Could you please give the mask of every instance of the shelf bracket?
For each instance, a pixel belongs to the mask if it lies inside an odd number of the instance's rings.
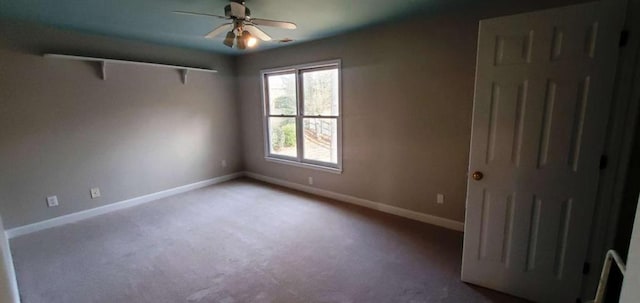
[[[180,72],[182,83],[185,84],[187,83],[188,70],[186,69],[180,69]]]
[[[106,80],[106,62],[104,61],[100,61],[101,78],[102,80]]]

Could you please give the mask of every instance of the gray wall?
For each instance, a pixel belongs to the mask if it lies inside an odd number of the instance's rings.
[[[463,11],[458,7],[455,13],[440,11],[385,26],[379,26],[324,40],[234,58],[215,54],[76,33],[0,19],[0,168],[0,212],[5,215],[5,227],[11,228],[242,170],[246,167],[249,171],[304,184],[309,176],[314,176],[317,187],[456,220],[463,221],[474,77],[477,22],[483,18],[566,4],[580,0],[514,2],[503,0],[494,0],[491,7],[484,3],[471,3]],[[266,162],[264,158],[259,73],[261,69],[335,58],[343,59],[344,143],[344,173],[340,175]],[[180,83],[178,72],[173,70],[110,64],[106,81],[100,80],[96,64],[42,58],[44,52],[99,56],[182,65],[218,68],[219,74],[191,73],[187,86]],[[61,206],[47,209],[45,199],[47,195],[58,195]],[[103,198],[89,199],[89,188],[101,187]],[[436,192],[445,194],[446,203],[442,206],[435,203]],[[225,158],[229,166],[223,169],[219,162]]]
[[[242,156],[235,91],[234,59],[230,57],[109,38],[79,34],[48,28],[2,21],[0,25],[0,180],[0,213],[4,214],[5,228],[11,228],[235,172],[242,170]],[[84,62],[42,58],[43,51],[109,57],[217,68],[218,74],[190,72],[188,84],[182,85],[178,71],[169,69],[122,65],[108,65],[107,81],[100,80],[97,65]],[[49,195],[58,195],[60,207],[47,208],[44,198]],[[103,197],[93,200],[89,196],[89,188],[99,186]],[[227,159],[228,167],[222,168],[220,162]]]
[[[478,25],[480,19],[566,4],[578,1],[493,1],[493,6],[476,7],[432,16],[426,15],[385,26],[380,26],[320,41],[243,56],[238,59],[238,85],[242,88],[240,95],[246,170],[306,185],[308,176],[313,176],[315,187],[463,222],[464,215],[474,83],[475,61]],[[342,59],[343,93],[343,174],[340,175],[264,161],[262,113],[259,70],[264,69],[336,58]],[[445,205],[436,204],[436,193],[445,194]]]

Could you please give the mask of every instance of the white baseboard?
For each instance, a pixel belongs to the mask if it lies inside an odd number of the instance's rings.
[[[5,231],[8,238],[13,238],[41,230],[70,223],[122,209],[146,203],[174,195],[216,184],[244,176],[243,171],[231,174],[222,176],[157,192],[118,202],[78,212],[73,213],[42,221],[26,225],[20,226]]]
[[[102,206],[42,221],[13,228],[5,231],[6,235],[9,239],[17,237],[45,229],[70,223],[130,207],[150,202],[174,195],[220,183],[244,176],[269,183],[353,204],[423,222],[462,232],[464,228],[464,223],[457,221],[418,212],[364,199],[304,185],[270,177],[250,172],[238,172],[235,173],[169,189],[162,191]]]
[[[464,223],[462,222],[405,209],[356,197],[329,191],[283,180],[262,175],[250,172],[245,172],[245,176],[258,180],[269,183],[305,192],[365,207],[387,213],[438,226],[453,230],[460,231],[464,231]]]

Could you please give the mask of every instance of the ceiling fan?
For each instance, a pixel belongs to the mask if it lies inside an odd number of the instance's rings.
[[[245,2],[241,0],[230,0],[230,3],[224,7],[225,16],[205,13],[182,11],[175,11],[173,13],[199,16],[214,17],[230,21],[217,27],[207,34],[204,38],[213,38],[227,31],[223,44],[232,48],[235,42],[237,48],[244,49],[254,47],[257,43],[257,38],[264,41],[269,41],[273,39],[257,26],[265,26],[276,27],[286,29],[297,29],[296,23],[282,21],[270,20],[266,19],[252,18],[250,10],[245,6]]]

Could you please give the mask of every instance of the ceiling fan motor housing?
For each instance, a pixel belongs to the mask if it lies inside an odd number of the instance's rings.
[[[231,5],[226,5],[224,9],[225,12],[225,16],[231,18],[236,18],[236,16],[232,16],[231,11]],[[245,16],[248,17],[251,15],[250,10],[249,8],[245,6]],[[233,1],[236,2],[243,4],[243,2]]]

